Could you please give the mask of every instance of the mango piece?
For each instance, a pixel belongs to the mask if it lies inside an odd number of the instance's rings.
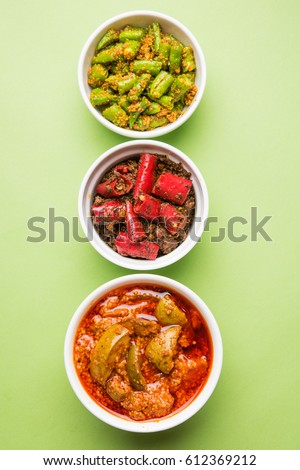
[[[130,332],[130,334],[134,334],[137,336],[145,337],[151,335],[159,333],[161,328],[158,322],[151,320],[136,317],[134,318],[126,318],[122,323],[123,326],[127,328]]]
[[[145,353],[148,360],[152,363],[160,370],[165,374],[169,374],[174,366],[174,356],[176,355],[177,345],[177,341],[179,337],[181,330],[181,326],[172,326],[162,331],[151,340],[148,344]]]
[[[133,388],[137,390],[144,390],[146,383],[141,371],[141,365],[142,359],[137,347],[134,342],[132,343],[129,350],[127,362],[127,371],[129,380]]]
[[[164,326],[169,325],[179,325],[183,326],[187,324],[187,319],[185,314],[176,304],[169,295],[165,295],[158,303],[156,307],[155,314],[160,324]]]
[[[113,369],[115,364],[129,348],[130,340],[129,330],[121,325],[119,324],[114,324],[103,333],[92,352],[90,358],[90,371],[92,376],[100,385],[104,386]]]
[[[149,320],[141,318],[136,318],[135,321],[134,328],[134,332],[137,336],[141,336],[143,337],[148,336],[152,334],[156,334],[160,332],[160,326],[157,322],[153,320]]]

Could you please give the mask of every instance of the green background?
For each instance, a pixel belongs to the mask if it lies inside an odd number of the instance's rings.
[[[0,110],[1,148],[1,301],[0,383],[1,387],[0,446],[7,449],[299,449],[300,431],[299,388],[299,284],[297,252],[299,235],[297,191],[299,187],[300,105],[299,24],[300,4],[298,0],[189,0],[115,1],[111,2],[56,0],[49,2],[34,0],[5,2],[1,0],[1,106]],[[206,180],[210,197],[210,215],[220,219],[188,255],[176,264],[156,272],[182,282],[199,294],[210,307],[221,329],[224,345],[224,365],[219,383],[211,399],[197,415],[175,429],[152,435],[136,435],[117,430],[99,421],[81,405],[68,383],[63,364],[63,342],[68,323],[80,302],[96,287],[107,281],[130,272],[105,260],[87,243],[79,243],[71,236],[69,242],[63,242],[63,229],[57,225],[55,242],[29,243],[27,237],[34,234],[27,228],[28,219],[35,216],[45,217],[47,225],[49,207],[70,221],[77,216],[77,195],[82,178],[93,161],[107,149],[126,140],[100,125],[85,107],[77,86],[77,63],[82,46],[92,31],[105,20],[124,11],[149,8],[173,15],[194,32],[205,54],[208,71],[207,89],[199,108],[184,126],[160,139],[177,147],[193,158]],[[214,244],[210,238],[234,216],[243,216],[249,221],[251,207],[258,207],[258,218],[271,214],[272,218],[265,227],[272,239],[234,243],[228,239]],[[251,233],[248,225],[236,227],[236,235]]]

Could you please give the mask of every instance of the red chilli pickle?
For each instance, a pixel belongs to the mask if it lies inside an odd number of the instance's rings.
[[[74,360],[76,371],[83,387],[97,404],[114,414],[138,421],[162,418],[175,412],[190,403],[202,390],[209,376],[213,358],[213,351],[210,333],[200,312],[186,299],[174,292],[159,286],[143,284],[120,287],[110,292],[100,299],[88,310],[77,329],[74,346]]]
[[[153,260],[172,251],[184,241],[187,236],[194,217],[195,197],[190,173],[184,169],[181,163],[176,163],[167,156],[144,153],[117,164],[105,173],[96,186],[91,209],[93,223],[100,237],[115,251],[121,255],[133,258]]]

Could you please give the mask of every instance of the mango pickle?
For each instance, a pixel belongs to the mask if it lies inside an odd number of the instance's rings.
[[[144,390],[145,386],[146,386],[146,382],[142,374],[141,369],[142,358],[135,343],[132,343],[129,350],[128,354],[127,363],[127,371],[129,380],[133,388],[137,390]]]
[[[211,369],[213,358],[213,349],[208,328],[203,317],[191,302],[175,292],[167,290],[162,286],[139,284],[118,287],[106,294],[87,310],[76,331],[74,343],[74,366],[80,381],[89,396],[99,405],[119,416],[137,421],[144,421],[161,418],[175,412],[192,401],[201,391],[207,382]],[[127,311],[127,316],[106,317],[107,309],[122,311]],[[141,304],[143,299],[143,313],[137,313],[137,305]],[[126,172],[127,166],[118,165],[118,171]]]
[[[114,324],[105,331],[101,336],[91,354],[90,359],[90,372],[93,379],[103,386],[104,386],[114,367],[115,363],[119,360],[121,355],[128,349],[130,342],[130,337],[128,329],[119,324]]]
[[[161,328],[159,324],[155,321],[151,320],[147,320],[142,318],[135,318],[134,325],[134,333],[138,336],[140,336],[145,337],[150,335],[159,333]]]
[[[181,326],[172,326],[162,331],[157,335],[148,343],[145,354],[148,360],[153,364],[161,371],[165,374],[169,374],[174,366],[174,356],[176,355],[177,345],[177,341],[181,332]]]
[[[160,324],[164,326],[171,325],[178,325],[183,326],[187,324],[187,319],[185,314],[176,304],[169,295],[165,295],[159,302],[156,307],[155,314]]]

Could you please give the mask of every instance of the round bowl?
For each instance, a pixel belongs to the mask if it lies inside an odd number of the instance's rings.
[[[213,392],[217,384],[221,372],[223,356],[223,351],[221,335],[218,326],[214,317],[210,310],[201,298],[190,289],[182,284],[169,278],[151,274],[133,274],[115,279],[104,284],[91,293],[81,304],[76,311],[69,325],[66,335],[64,349],[64,354],[65,366],[68,378],[73,389],[78,398],[87,409],[99,419],[108,424],[117,428],[128,431],[142,433],[156,432],[165,430],[181,424],[192,416],[202,408]],[[100,298],[112,290],[125,285],[137,284],[137,283],[157,285],[171,289],[189,300],[200,312],[205,321],[211,336],[213,355],[211,371],[207,381],[204,387],[196,397],[184,407],[167,417],[149,421],[135,421],[111,413],[96,403],[88,394],[83,387],[79,379],[74,365],[73,354],[74,341],[77,329],[79,324],[89,308]]]
[[[147,140],[138,140],[134,141],[126,142],[110,149],[103,154],[94,162],[85,175],[80,188],[78,202],[78,209],[80,222],[86,236],[94,248],[104,257],[108,260],[120,266],[134,270],[147,270],[158,269],[169,265],[177,261],[187,254],[196,244],[199,240],[204,230],[208,214],[208,194],[205,182],[199,170],[189,157],[179,150],[163,142]],[[163,154],[167,155],[176,162],[181,162],[186,170],[190,172],[195,193],[195,217],[188,235],[186,239],[174,250],[170,253],[157,258],[156,260],[144,260],[125,257],[117,253],[102,240],[93,225],[90,215],[92,196],[99,181],[106,172],[112,167],[122,161],[142,153],[146,153]]]
[[[108,20],[102,24],[90,35],[83,48],[80,57],[78,67],[78,81],[81,94],[86,105],[95,118],[105,126],[115,132],[129,138],[154,138],[168,133],[174,130],[186,122],[196,109],[200,102],[205,88],[206,80],[206,65],[203,53],[194,35],[182,24],[177,20],[164,14],[153,11],[141,10],[123,13]],[[174,122],[150,131],[138,131],[123,129],[113,124],[103,117],[100,111],[94,108],[90,102],[90,95],[91,89],[87,82],[87,75],[95,49],[99,40],[109,28],[120,29],[128,24],[144,27],[150,24],[154,19],[160,23],[163,30],[172,34],[186,45],[192,45],[196,64],[196,74],[195,83],[198,87],[198,91],[190,106],[186,107],[182,115]]]

